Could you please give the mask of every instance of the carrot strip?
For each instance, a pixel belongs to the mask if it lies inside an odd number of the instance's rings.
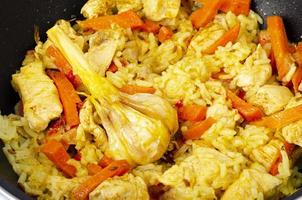
[[[298,105],[298,106],[279,112],[267,117],[263,117],[261,120],[253,122],[252,124],[254,125],[261,126],[266,126],[264,127],[275,129],[283,127],[290,124],[294,122],[302,119],[302,105]]]
[[[113,73],[114,73],[118,71],[118,67],[112,62],[107,70],[108,71],[112,72]]]
[[[146,19],[148,20],[145,20],[143,25],[140,27],[138,28],[141,30],[145,32],[150,32],[156,34],[159,32],[160,28],[161,28],[159,23],[153,21]]]
[[[184,133],[184,137],[186,140],[190,140],[199,139],[203,133],[207,131],[216,121],[216,120],[210,117],[205,120],[197,123],[195,124]]]
[[[282,157],[281,152],[280,150],[279,153],[278,153],[276,158],[272,164],[272,165],[269,172],[274,176],[275,176],[279,173],[278,168],[282,161]],[[287,143],[289,142],[284,142],[284,147],[286,152],[288,156],[292,155],[293,152],[296,146],[295,144]]]
[[[275,57],[277,69],[280,80],[289,72],[290,68],[294,63],[289,52],[289,47],[286,32],[282,18],[279,16],[271,16],[267,18],[268,29],[271,39],[273,53]]]
[[[151,87],[147,87],[132,85],[127,85],[123,86],[120,90],[121,92],[129,94],[133,95],[131,94],[142,93],[147,93],[154,94],[156,90],[155,89]]]
[[[302,80],[302,65],[299,65],[294,75],[293,74],[292,82],[294,90],[296,93],[299,92],[299,86]]]
[[[133,11],[130,10],[116,15],[107,16],[103,16],[95,18],[89,19],[83,21],[79,21],[77,22],[81,28],[85,29],[89,29],[98,30],[110,28],[112,24],[117,24],[122,27],[125,28],[138,28],[142,26],[144,24],[140,17]]]
[[[43,145],[42,150],[42,151],[48,158],[50,160],[55,164],[57,168],[61,170],[64,174],[65,176],[70,177],[75,177],[76,173],[76,169],[74,166],[67,164],[67,162],[70,158],[63,145],[59,142],[55,140],[49,140]]]
[[[229,90],[227,92],[227,96],[232,102],[232,107],[238,110],[238,111],[242,116],[245,120],[249,122],[254,121],[261,118],[263,114],[260,108],[259,108],[248,103]]]
[[[278,168],[280,164],[282,161],[282,157],[281,152],[279,152],[274,161],[272,164],[272,165],[269,172],[271,175],[276,176],[279,172],[278,173]]]
[[[292,79],[292,81],[293,87],[295,92],[298,92],[299,90],[299,86],[302,80],[302,44],[300,44],[302,43],[298,44],[298,47],[297,45],[296,51],[293,55],[298,65],[298,67]]]
[[[245,15],[249,15],[250,9],[251,0],[224,0],[222,6],[220,8],[221,11],[225,12],[225,13],[230,11],[234,13],[235,15],[239,15],[241,14]]]
[[[47,73],[52,79],[54,82],[58,90],[61,101],[63,105],[64,114],[66,123],[70,128],[72,128],[76,126],[80,123],[78,113],[77,107],[77,103],[81,102],[81,99],[80,99],[72,85],[63,73],[58,71],[52,71],[48,70]]]
[[[57,134],[60,129],[60,128],[64,126],[65,122],[63,118],[60,118],[56,120],[51,122],[49,126],[49,128],[47,132],[47,136],[51,136]]]
[[[112,159],[104,155],[101,160],[100,159],[99,165],[103,168],[107,167],[109,165],[111,165],[109,164],[113,162],[113,160]]]
[[[111,177],[118,176],[120,176],[128,172],[131,168],[129,164],[125,161],[113,161],[111,164],[96,174],[90,177],[72,192],[71,197],[72,200],[86,200],[88,197],[90,192],[91,192],[100,184],[107,179]]]
[[[201,121],[205,119],[206,117],[207,107],[194,104],[189,105],[185,106],[179,108],[178,113],[179,113],[179,117],[181,120],[194,122],[195,121]]]
[[[212,21],[218,12],[218,10],[222,4],[223,0],[211,0],[213,1],[209,1],[204,4],[203,7],[195,11],[191,14],[190,19],[194,27],[198,29],[202,27],[204,27]]]
[[[237,40],[240,30],[240,23],[237,23],[236,25],[229,30],[220,38],[216,41],[215,40],[214,44],[213,44],[203,51],[204,54],[211,54],[215,53],[215,52],[219,46],[225,46],[228,42],[232,42],[233,43]]]
[[[81,161],[81,154],[78,150],[77,154],[72,158],[78,161]]]
[[[163,26],[162,26],[159,31],[158,38],[161,43],[163,43],[165,41],[170,39],[171,37],[172,39],[173,34],[172,30],[167,27]]]
[[[54,60],[54,63],[58,68],[61,72],[63,72],[76,88],[81,84],[81,80],[80,80],[79,76],[73,74],[72,68],[71,66],[60,51],[55,47],[53,46],[49,46],[46,51],[47,55]]]
[[[101,168],[100,166],[96,164],[91,164],[91,163],[87,165],[88,174],[90,175],[94,175],[98,173],[102,170],[102,166]]]
[[[288,155],[292,155],[292,154],[296,147],[296,145],[291,143],[285,142],[284,143],[285,151],[286,151]]]

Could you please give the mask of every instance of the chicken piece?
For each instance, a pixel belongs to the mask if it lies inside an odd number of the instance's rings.
[[[87,137],[86,133],[87,133],[91,134],[94,138],[93,139],[95,143],[94,143],[96,147],[102,150],[105,150],[107,143],[107,137],[105,131],[97,124],[100,124],[94,115],[95,111],[93,106],[91,102],[88,100],[86,100],[81,110],[79,115],[80,117],[80,124],[78,128],[77,129],[77,134],[76,138],[77,142],[77,146],[80,150],[86,146],[88,138]]]
[[[163,0],[146,0],[144,1],[143,2],[143,7],[144,7],[143,11],[147,18],[154,21],[158,21],[169,18],[174,18],[176,17],[178,13],[180,8],[181,0],[175,0],[171,1]]]
[[[302,147],[302,120],[300,120],[286,126],[281,129],[281,134],[287,142],[292,143],[293,143]],[[296,96],[291,99],[286,106],[285,109],[289,109],[300,105],[302,104],[302,95],[299,93],[297,93]]]
[[[99,75],[104,77],[107,70],[111,63],[116,51],[117,47],[117,43],[113,40],[107,40],[109,41],[105,41],[98,46],[93,48],[90,48],[86,55],[89,63],[93,68],[94,71],[99,74]]]
[[[136,177],[131,174],[127,174],[121,177],[116,177],[107,180],[101,184],[90,194],[89,199],[92,200],[122,200],[120,199],[127,200],[149,200],[149,196],[146,184],[144,182],[140,177]]]
[[[262,199],[268,195],[275,188],[279,185],[281,184],[281,180],[265,172],[263,172],[253,169],[245,169],[241,174],[239,179],[238,179],[226,190],[221,199],[222,200],[247,200]]]
[[[162,199],[217,199],[215,193],[228,187],[234,179],[238,178],[240,172],[247,161],[241,154],[226,155],[218,151],[211,148],[201,147],[194,145],[192,154],[166,171],[164,173],[159,179],[160,182],[165,185],[172,188],[163,195]]]
[[[90,18],[94,18],[99,16],[100,15],[105,15],[112,14],[112,9],[115,5],[115,1],[113,0],[88,0],[86,4],[82,7],[81,12],[82,15],[83,13],[83,16],[90,19]]]
[[[257,88],[265,84],[270,78],[272,74],[272,68],[271,70],[270,60],[269,60],[265,51],[259,44],[255,52],[249,57],[247,59],[244,64],[244,67],[240,70],[238,75],[234,78],[233,83],[242,88],[246,91],[250,90],[252,88]]]
[[[262,107],[266,115],[270,115],[276,112],[283,110],[293,96],[291,92],[288,88],[284,86],[274,85],[264,85],[257,90],[256,94],[249,97],[247,99],[248,102],[253,104],[259,107]]]
[[[251,155],[250,156],[252,160],[261,164],[265,167],[267,171],[269,171],[273,163],[279,154],[280,151],[283,146],[283,142],[277,139],[272,139],[268,144],[261,146],[253,150]]]
[[[41,61],[36,61],[23,67],[22,67],[20,72],[12,76],[12,84],[15,89],[19,94],[22,100],[24,108],[24,117],[28,120],[30,128],[38,132],[42,131],[46,129],[50,121],[57,118],[61,116],[62,110],[62,106],[59,99],[58,92],[54,84],[50,78],[46,75],[43,67]]]
[[[302,147],[302,120],[301,120],[294,123],[290,124],[287,126],[283,127],[281,133],[285,140],[290,143],[293,143]]]
[[[130,10],[132,10],[137,11],[142,9],[143,7],[143,5],[142,0],[116,0],[116,6],[118,10],[119,13],[124,12]]]
[[[210,26],[200,30],[200,31],[196,33],[194,37],[192,39],[188,48],[188,52],[190,53],[192,52],[198,54],[199,54],[204,51],[214,43],[222,36],[225,34],[226,30],[221,25],[217,24],[214,24]]]

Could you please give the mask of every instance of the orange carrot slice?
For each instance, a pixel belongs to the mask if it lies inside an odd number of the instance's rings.
[[[271,167],[269,172],[274,176],[275,176],[279,173],[278,168],[282,161],[282,158],[281,151],[277,154],[276,158],[273,163]],[[286,152],[288,156],[292,155],[293,152],[296,146],[295,144],[287,143],[289,142],[284,142],[284,147]]]
[[[194,122],[199,121],[201,121],[205,119],[206,117],[207,107],[194,104],[190,104],[192,105],[187,105],[179,108],[179,117],[181,120]]]
[[[112,72],[113,73],[114,73],[118,71],[118,67],[112,62],[107,70],[108,71]]]
[[[64,114],[66,123],[66,125],[72,128],[80,124],[77,107],[77,103],[81,103],[81,100],[73,87],[73,86],[62,72],[49,70],[47,73],[51,78],[54,82],[58,90],[61,101],[63,105]]]
[[[296,147],[296,145],[291,143],[285,142],[284,143],[285,151],[286,151],[288,155],[292,155],[292,154]]]
[[[161,43],[163,43],[165,41],[170,39],[170,37],[171,39],[173,35],[173,31],[167,27],[163,26],[162,26],[159,31],[158,38]]]
[[[88,174],[90,175],[94,175],[98,173],[102,170],[102,167],[96,164],[91,164],[90,162],[87,166]]]
[[[88,178],[87,180],[80,184],[80,186],[78,187],[72,192],[71,197],[72,200],[86,200],[88,197],[90,192],[91,192],[100,184],[104,181],[111,177],[118,176],[120,176],[128,172],[131,168],[129,164],[125,161],[113,161],[111,164],[96,174]]]
[[[249,15],[250,9],[251,0],[224,0],[222,6],[220,8],[221,11],[225,12],[225,13],[230,11],[234,13],[235,15],[239,15],[241,14],[245,15]]]
[[[101,160],[100,159],[99,165],[103,168],[107,167],[109,165],[111,165],[109,164],[113,162],[113,160],[105,155],[104,155]]]
[[[273,163],[272,164],[272,165],[269,172],[271,175],[276,176],[279,172],[278,173],[278,168],[280,164],[282,161],[282,157],[281,152],[279,152],[276,157]]]
[[[271,40],[273,53],[276,61],[277,69],[280,80],[282,80],[289,71],[291,66],[294,62],[291,58],[289,51],[288,39],[287,38],[286,32],[282,18],[279,16],[271,16],[267,18],[268,30]]]
[[[190,19],[194,27],[198,29],[201,27],[204,27],[212,21],[218,12],[218,10],[222,4],[223,2],[223,0],[211,0],[213,1],[209,1],[204,4],[203,7],[195,11],[191,14]]]
[[[269,128],[275,129],[283,127],[297,121],[302,119],[302,105],[298,105],[298,106],[279,112],[274,114],[270,116],[264,117],[260,120],[252,123],[253,125],[262,126]]]
[[[125,93],[129,94],[133,95],[131,94],[142,93],[147,93],[154,94],[156,90],[155,89],[151,87],[147,87],[132,85],[127,85],[123,86],[120,90],[120,91]]]
[[[60,51],[55,47],[53,46],[49,46],[46,51],[47,55],[54,60],[54,63],[58,68],[61,72],[63,72],[76,88],[81,84],[81,82],[80,78],[76,75],[73,74],[72,68],[71,66]]]
[[[227,92],[227,96],[232,102],[232,104],[233,108],[237,109],[244,119],[249,122],[254,121],[261,118],[263,114],[260,108],[259,108],[248,103],[229,90]]]
[[[302,80],[302,44],[300,43],[299,43],[296,49],[296,51],[293,55],[298,65],[298,67],[292,79],[292,81],[293,87],[295,92],[298,92],[299,90],[299,86]]]
[[[184,138],[187,140],[189,140],[200,139],[200,138],[204,132],[206,132],[216,121],[216,120],[210,117],[205,120],[197,123],[195,124],[187,130],[184,134]]]
[[[161,28],[159,23],[153,21],[146,19],[148,20],[145,20],[143,25],[140,27],[138,28],[141,30],[145,32],[150,32],[156,34],[159,32],[160,28]]]
[[[84,21],[79,21],[77,22],[81,28],[86,29],[90,29],[97,30],[106,29],[110,28],[112,24],[117,24],[122,27],[125,28],[138,28],[142,26],[144,24],[140,17],[133,11],[130,10],[116,15],[106,16],[97,17],[97,18],[88,19]]]
[[[57,168],[61,170],[64,174],[65,176],[70,177],[75,177],[77,171],[75,167],[71,165],[67,164],[67,162],[70,158],[63,145],[59,142],[55,140],[49,140],[43,145],[42,150],[42,151],[48,158],[50,160],[55,164]]]
[[[240,23],[238,23],[228,31],[220,38],[213,44],[203,51],[204,54],[211,54],[215,53],[215,52],[219,46],[225,46],[228,42],[232,42],[233,43],[237,40],[240,30]]]

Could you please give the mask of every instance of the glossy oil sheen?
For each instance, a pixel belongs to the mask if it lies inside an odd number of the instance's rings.
[[[27,50],[32,49],[35,45],[33,35],[34,25],[39,27],[41,33],[45,33],[45,31],[53,25],[56,20],[61,18],[69,20],[76,17],[80,17],[80,9],[86,0],[1,0],[0,9],[0,97],[0,109],[3,115],[12,112],[14,106],[17,101],[17,96],[11,87],[10,83],[11,75],[18,70]],[[271,15],[280,15],[284,18],[288,34],[290,40],[296,42],[302,39],[302,0],[256,0],[252,3],[254,9],[263,17]],[[18,198],[24,200],[32,199],[21,190],[17,185],[17,177],[13,172],[1,150],[0,152],[0,185]],[[302,189],[295,194],[287,199],[295,199],[302,194]],[[45,34],[42,34],[42,39],[45,38]]]

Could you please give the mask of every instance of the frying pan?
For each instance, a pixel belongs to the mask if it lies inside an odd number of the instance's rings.
[[[21,0],[17,1],[9,0],[1,0],[0,11],[0,99],[0,109],[2,114],[8,114],[13,111],[13,108],[18,98],[16,94],[13,90],[10,84],[11,75],[19,68],[25,54],[26,50],[34,48],[33,29],[36,24],[40,29],[42,40],[46,37],[44,33],[54,24],[56,20],[61,18],[66,19],[80,18],[80,9],[86,0]],[[252,4],[253,10],[257,11],[264,18],[269,15],[281,15],[284,19],[289,39],[295,43],[302,39],[302,0],[255,0]],[[0,153],[0,193],[4,189],[9,193],[14,195],[17,199],[30,200],[34,199],[24,193],[17,185],[17,178],[1,150]],[[292,200],[302,196],[302,189],[286,199],[287,200]]]

